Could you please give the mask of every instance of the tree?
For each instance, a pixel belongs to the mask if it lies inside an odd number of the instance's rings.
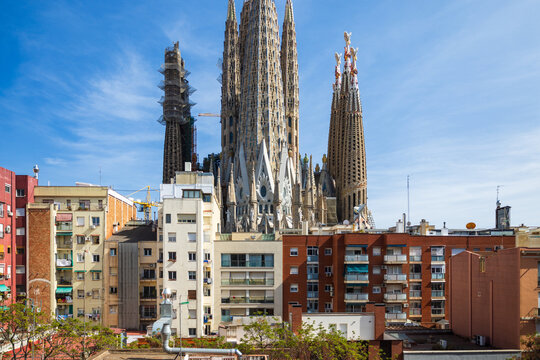
[[[523,353],[522,351],[521,359],[528,360],[535,360],[540,358],[540,336],[537,334],[532,334],[522,338],[521,342],[524,346]]]

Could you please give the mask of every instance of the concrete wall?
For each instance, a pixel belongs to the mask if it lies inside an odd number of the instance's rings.
[[[119,301],[122,306],[119,306],[118,327],[126,329],[139,329],[139,277],[138,254],[138,248],[137,243],[124,242],[119,244],[118,249],[118,275],[121,280],[118,285],[118,291]]]
[[[302,322],[308,324],[313,324],[316,328],[320,326],[328,330],[332,328],[342,332],[344,336],[346,336],[347,340],[375,340],[375,317],[373,313],[355,314],[323,313],[318,314],[303,314]]]

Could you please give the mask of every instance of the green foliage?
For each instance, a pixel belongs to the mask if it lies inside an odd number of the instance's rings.
[[[523,352],[521,358],[521,359],[526,360],[533,360],[540,359],[540,336],[537,334],[532,334],[522,338],[521,342],[524,346]]]
[[[162,341],[160,336],[159,335],[155,335],[153,336],[147,336],[143,338],[133,342],[128,345],[127,347],[131,349],[153,348],[161,348],[162,346]]]

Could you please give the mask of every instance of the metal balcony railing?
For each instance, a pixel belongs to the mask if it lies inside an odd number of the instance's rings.
[[[274,279],[270,278],[266,279],[233,279],[229,278],[229,279],[225,278],[221,279],[221,285],[229,286],[242,285],[256,285],[263,286],[274,285]]]
[[[385,319],[388,320],[406,320],[406,313],[400,312],[402,313],[386,313],[385,315]]]
[[[233,316],[229,315],[221,315],[221,321],[224,322],[232,322],[233,318]]]
[[[349,281],[351,282],[355,281],[364,282],[369,281],[369,276],[367,273],[364,273],[360,274],[345,274],[345,281]]]
[[[409,309],[409,315],[421,315],[421,309],[419,308],[413,308]]]
[[[274,298],[256,297],[250,296],[252,297],[240,297],[236,296],[238,297],[228,298],[222,298],[221,301],[222,304],[239,304],[258,303],[274,303]]]
[[[445,311],[445,309],[443,308],[431,308],[431,314],[434,315],[438,316],[443,315],[444,315]]]
[[[445,278],[445,274],[443,273],[432,273],[431,276],[432,280],[444,280]]]
[[[307,298],[318,298],[318,291],[308,291],[307,294]]]
[[[388,301],[406,301],[407,299],[407,294],[391,294],[388,293],[384,294],[384,299]]]
[[[410,273],[409,276],[411,280],[416,279],[421,279],[421,273]]]
[[[319,256],[317,255],[308,255],[307,258],[307,262],[318,262],[319,260]]]
[[[385,255],[384,258],[384,262],[401,263],[406,263],[407,261],[407,255]]]
[[[421,256],[419,255],[410,255],[409,258],[409,262],[421,262]]]
[[[384,280],[387,281],[407,281],[407,275],[405,274],[385,274],[384,276]]]
[[[444,297],[444,290],[432,290],[432,298],[435,297]]]
[[[367,255],[345,255],[345,262],[369,262],[369,256]]]
[[[436,256],[432,255],[431,257],[431,261],[434,262],[444,262],[444,256]]]
[[[413,298],[421,298],[421,290],[410,290],[409,293],[410,297]]]
[[[365,293],[346,293],[345,296],[345,300],[366,300],[366,302],[369,298],[369,294]]]
[[[307,274],[307,279],[310,280],[318,280],[319,278],[319,274],[317,273],[310,273],[312,274]]]

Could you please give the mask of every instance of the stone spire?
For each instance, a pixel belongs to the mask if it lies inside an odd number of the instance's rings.
[[[254,232],[257,231],[258,208],[257,200],[256,187],[255,171],[252,166],[250,177],[250,205],[249,203],[250,211],[250,231]]]
[[[234,181],[234,175],[233,166],[230,166],[230,174],[229,181],[227,189],[227,200],[226,223],[226,227],[228,232],[232,232],[236,231],[236,193]]]
[[[274,232],[278,232],[281,228],[281,222],[283,215],[283,213],[281,207],[281,203],[280,182],[278,178],[276,178],[275,183],[274,200],[273,198],[274,214],[273,220],[274,226]]]
[[[282,32],[281,53],[281,65],[283,84],[285,111],[287,146],[296,165],[298,165],[299,149],[298,141],[299,133],[299,88],[298,71],[297,48],[295,27],[292,0],[287,0],[285,7],[285,13]]]
[[[238,28],[234,0],[229,0],[226,23],[221,80],[222,87],[221,102],[221,120],[222,162],[224,170],[228,170],[234,158],[234,154],[237,149],[237,141],[236,128],[238,121],[238,106],[239,80]],[[225,175],[223,181],[227,181]]]
[[[327,169],[331,176],[335,178],[337,177],[336,170],[338,168],[337,159],[338,144],[336,143],[339,141],[338,134],[340,134],[339,113],[339,104],[341,81],[341,70],[340,66],[341,62],[341,54],[335,53],[336,64],[335,69],[335,81],[333,85],[333,92],[332,99],[330,120],[328,140],[328,156]]]

